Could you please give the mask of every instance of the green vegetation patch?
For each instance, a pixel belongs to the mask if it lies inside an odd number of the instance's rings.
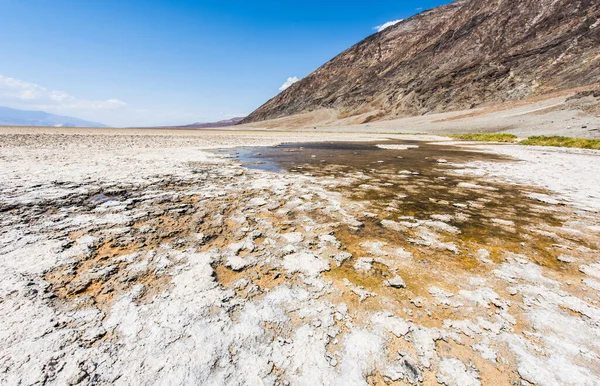
[[[457,134],[449,135],[449,137],[462,140],[475,141],[500,142],[516,142],[517,136],[513,134],[499,133],[481,134],[470,133],[466,134]]]
[[[520,144],[525,145],[547,146],[566,147],[572,148],[595,149],[600,150],[600,140],[592,139],[579,138],[575,138],[559,136],[532,136],[520,142]]]

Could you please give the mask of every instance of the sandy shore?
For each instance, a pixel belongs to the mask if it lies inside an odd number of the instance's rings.
[[[445,147],[422,163],[399,170],[389,159],[408,160],[427,146],[381,149],[389,157],[360,168],[324,162],[279,173],[244,168],[236,159],[208,150],[239,146],[264,146],[300,142],[416,140],[448,141],[439,137],[307,132],[120,130],[5,128],[0,130],[0,341],[0,384],[299,384],[417,384],[470,385],[490,384],[593,385],[600,383],[600,176],[597,152],[467,144],[464,149],[497,153],[489,157],[459,153]]]

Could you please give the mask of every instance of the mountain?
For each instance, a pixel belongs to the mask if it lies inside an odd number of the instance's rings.
[[[316,116],[320,113],[333,114],[339,118],[354,117],[356,123],[407,116],[466,109],[535,96],[600,82],[600,0],[460,0],[413,16],[369,37],[345,51],[250,114],[242,123],[247,123],[311,112]]]
[[[56,115],[42,111],[31,111],[14,109],[0,106],[0,126],[42,126],[65,127],[108,127],[105,125],[67,116]]]
[[[213,122],[199,122],[187,125],[177,127],[184,128],[198,129],[203,128],[214,128],[227,127],[236,125],[242,121],[245,117],[235,117],[230,119]]]

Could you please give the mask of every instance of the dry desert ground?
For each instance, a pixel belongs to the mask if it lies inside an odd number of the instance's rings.
[[[311,132],[123,130],[0,128],[0,385],[74,384],[331,385],[391,384],[406,385],[600,385],[600,155],[597,151],[451,142],[443,137]]]

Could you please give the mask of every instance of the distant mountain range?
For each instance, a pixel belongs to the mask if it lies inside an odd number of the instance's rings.
[[[230,119],[213,122],[201,122],[193,123],[188,125],[178,126],[176,127],[183,128],[199,129],[204,128],[216,128],[233,126],[237,124],[242,121],[246,117],[235,117]]]
[[[88,121],[72,117],[53,114],[42,111],[33,111],[14,109],[0,106],[0,126],[40,126],[63,127],[109,127],[100,123]]]
[[[302,123],[307,125],[325,115],[359,123],[479,107],[600,83],[600,1],[580,0],[458,0],[449,4],[421,13],[374,34],[345,51],[300,81],[295,83],[248,116],[242,123],[262,121],[302,114]]]

